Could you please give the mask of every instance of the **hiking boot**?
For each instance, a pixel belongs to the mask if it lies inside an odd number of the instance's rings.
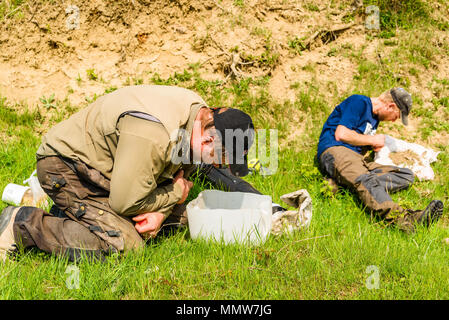
[[[406,217],[397,220],[396,223],[397,228],[407,234],[411,234],[415,232],[416,227],[416,224],[407,217],[409,216],[404,216]]]
[[[438,200],[432,200],[427,207],[423,210],[417,210],[415,211],[411,210],[407,210],[397,219],[396,224],[399,229],[409,234],[415,232],[415,226],[420,224],[425,226],[429,226],[437,221],[442,216],[444,206],[442,202]]]
[[[432,224],[437,221],[442,216],[444,206],[441,200],[432,200],[427,207],[423,210],[419,210],[414,213],[416,217],[416,222],[423,225],[428,226]]]
[[[21,207],[7,206],[2,212],[0,216],[0,261],[5,261],[8,255],[16,250],[15,242],[13,230],[13,226],[15,219],[17,213]]]

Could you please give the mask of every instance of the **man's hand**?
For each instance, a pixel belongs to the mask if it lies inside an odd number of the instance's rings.
[[[360,134],[353,130],[349,129],[342,125],[338,125],[335,134],[335,140],[340,141],[356,146],[371,146],[376,153],[384,146],[385,142],[385,135],[381,134],[370,135]]]
[[[152,238],[156,237],[157,233],[158,233],[163,221],[165,216],[161,213],[157,212],[150,212],[148,213],[141,214],[131,218],[136,222],[135,227],[138,232],[145,238]]]
[[[374,134],[376,135],[372,136],[372,141],[371,145],[372,145],[374,151],[376,152],[380,151],[385,144],[385,136],[382,134]]]
[[[190,190],[193,186],[193,182],[189,181],[183,177],[184,173],[183,169],[182,171],[181,169],[176,175],[173,181],[174,181],[174,184],[178,184],[182,189],[182,198],[176,203],[178,204],[182,204],[186,200]]]

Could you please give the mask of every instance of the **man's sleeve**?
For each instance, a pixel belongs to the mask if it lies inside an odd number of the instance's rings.
[[[347,99],[341,106],[341,111],[342,113],[339,125],[342,125],[351,130],[356,130],[358,127],[362,116],[363,110],[366,106],[365,102],[355,95],[353,95]]]
[[[120,120],[119,127],[120,134],[114,161],[114,165],[111,180],[111,189],[109,199],[110,206],[118,215],[133,216],[146,212],[160,212],[167,216],[171,213],[172,208],[182,197],[182,188],[172,183],[158,187],[156,182],[160,174],[162,174],[166,166],[166,156],[169,138],[164,127],[160,124],[130,116],[126,116]]]
[[[234,192],[244,192],[258,194],[262,194],[250,184],[244,180],[232,174],[229,169],[225,169],[215,168],[212,164],[204,164],[204,163],[198,166],[198,176],[212,183],[215,188],[220,189],[227,191]]]

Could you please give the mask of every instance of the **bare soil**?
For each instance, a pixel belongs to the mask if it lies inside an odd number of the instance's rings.
[[[199,63],[202,77],[212,80],[222,80],[237,77],[271,75],[267,88],[271,96],[281,103],[286,100],[294,101],[298,92],[291,84],[297,83],[306,87],[313,80],[333,105],[338,102],[336,97],[348,93],[358,67],[349,55],[332,54],[332,50],[350,45],[349,51],[360,52],[368,61],[378,59],[377,47],[382,39],[368,38],[362,14],[350,23],[343,23],[342,18],[360,8],[357,1],[338,1],[333,5],[316,1],[245,0],[243,7],[233,0],[137,0],[117,1],[95,0],[51,1],[27,1],[21,5],[22,16],[5,19],[0,22],[0,94],[10,101],[33,107],[40,103],[38,98],[54,94],[57,100],[66,100],[73,105],[85,104],[87,98],[104,93],[104,89],[137,83],[148,83],[151,76],[157,73],[164,78],[187,69],[192,63]],[[449,76],[449,57],[442,57],[428,73],[410,78],[412,88],[428,102],[435,94],[425,85],[435,74],[440,78]],[[79,8],[78,29],[69,29],[67,23],[73,21],[74,13],[66,10],[73,4]],[[289,46],[289,41],[302,38],[308,49],[298,53]],[[289,140],[305,132],[296,124],[291,124]],[[265,53],[277,60],[272,65],[257,60]],[[88,70],[93,70],[97,77],[89,77]],[[412,136],[417,130],[412,128],[407,134]],[[386,133],[401,130],[393,128]],[[429,140],[425,145],[433,145]]]
[[[391,152],[389,156],[395,165],[399,165],[404,164],[408,166],[412,166],[416,163],[417,163],[422,166],[422,164],[420,156],[411,150],[405,150],[407,151],[397,152]]]

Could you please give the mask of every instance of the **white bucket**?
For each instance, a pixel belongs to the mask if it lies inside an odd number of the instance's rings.
[[[30,189],[30,187],[9,183],[5,188],[2,195],[2,201],[13,205],[20,206],[24,195],[26,191]]]
[[[205,190],[200,193],[197,198],[191,201],[186,207],[190,234],[192,239],[202,238],[201,239],[220,241],[222,240],[226,243],[258,244],[263,244],[269,235],[271,230],[272,218],[272,201],[270,196],[238,192],[227,192],[215,190]]]

